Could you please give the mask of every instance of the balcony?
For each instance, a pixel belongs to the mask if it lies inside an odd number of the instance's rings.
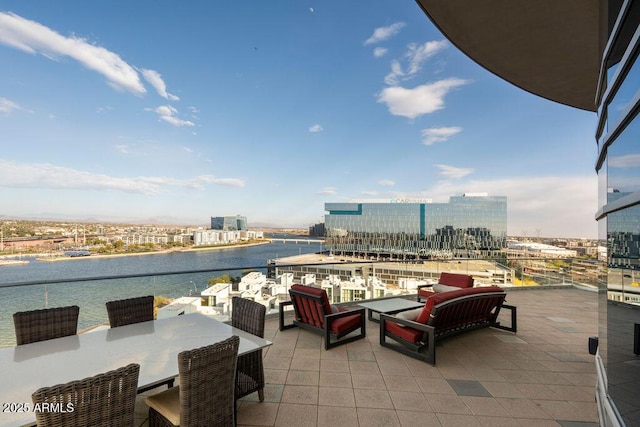
[[[597,335],[597,283],[588,290],[568,284],[580,276],[583,285],[585,274],[580,262],[570,268],[547,266],[539,259],[535,265],[530,260],[521,267],[516,265],[513,271],[520,272],[520,283],[529,274],[546,285],[531,287],[504,285],[508,292],[507,302],[518,307],[518,334],[491,329],[474,331],[444,340],[438,350],[438,361],[435,367],[378,345],[378,323],[368,322],[366,339],[325,351],[320,335],[296,328],[279,332],[277,315],[272,314],[267,317],[265,338],[274,342],[264,353],[266,382],[265,401],[260,403],[255,394],[242,399],[238,406],[238,424],[266,426],[284,425],[399,426],[409,425],[474,426],[580,426],[597,425],[598,417],[595,400],[596,375],[594,357],[588,354],[587,342],[589,336]],[[199,294],[206,279],[233,271],[211,269],[200,271],[188,271],[92,278],[66,279],[3,284],[0,288],[0,297],[12,307],[17,304],[28,309],[42,308],[43,295],[53,305],[64,305],[63,295],[69,295],[73,304],[81,300],[81,329],[106,321],[104,301],[130,296],[121,292],[114,294],[113,286],[127,284],[127,292],[140,296],[160,283],[187,283],[186,288]],[[1,313],[0,332],[4,336],[13,334],[10,309],[6,307]],[[147,409],[142,395],[138,398],[136,425],[146,426]],[[474,261],[455,262],[459,272],[471,271]],[[490,272],[489,277],[506,277],[501,269]],[[392,264],[376,263],[376,268],[388,267]],[[587,275],[596,279],[602,274],[593,272]],[[352,267],[359,269],[364,264],[352,263]],[[339,301],[353,306],[359,302]],[[22,298],[17,296],[19,290],[25,290]],[[292,268],[279,264],[283,271]],[[319,265],[306,265],[307,270]]]
[[[493,329],[475,331],[445,340],[439,349],[437,366],[433,366],[381,347],[378,343],[378,324],[368,321],[367,339],[325,351],[320,336],[297,328],[280,332],[274,316],[267,320],[265,337],[275,343],[264,353],[266,382],[265,401],[260,403],[254,394],[242,399],[238,407],[238,424],[249,426],[416,426],[597,426],[598,417],[594,396],[596,378],[594,361],[587,348],[588,337],[597,334],[597,294],[572,288],[556,289],[513,290],[508,293],[508,303],[518,306],[519,330],[516,335]],[[138,399],[136,425],[146,425],[146,409],[143,397]]]

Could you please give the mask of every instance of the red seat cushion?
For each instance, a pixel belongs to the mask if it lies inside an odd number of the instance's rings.
[[[461,288],[472,288],[474,285],[474,280],[472,276],[452,273],[442,272],[439,279],[438,283],[449,286],[453,286]]]
[[[360,313],[349,316],[347,316],[333,320],[331,323],[330,329],[332,333],[339,334],[356,327],[360,325],[362,317],[361,313]]]
[[[395,322],[389,321],[385,321],[386,331],[395,335],[407,341],[415,344],[417,342],[422,338],[423,332],[419,330],[409,327],[404,327]]]

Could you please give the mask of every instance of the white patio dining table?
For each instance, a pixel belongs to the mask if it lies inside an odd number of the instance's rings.
[[[81,379],[124,366],[130,363],[140,363],[138,389],[163,382],[178,375],[177,356],[181,351],[192,349],[219,342],[233,335],[240,336],[239,355],[267,347],[273,343],[201,314],[188,314],[174,317],[134,324],[13,347],[0,348],[0,402],[2,406],[0,414],[0,426],[17,426],[35,423],[31,394],[39,388]]]

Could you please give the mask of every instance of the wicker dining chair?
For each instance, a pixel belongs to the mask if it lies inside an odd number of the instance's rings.
[[[145,398],[149,408],[149,427],[162,426],[222,426],[226,427],[235,425],[234,390],[234,382],[239,342],[239,336],[234,336],[215,344],[179,353],[178,358],[179,380],[179,386]]]
[[[238,356],[236,383],[235,395],[237,400],[258,390],[259,401],[264,402],[264,371],[263,364],[262,349]],[[232,314],[231,325],[234,327],[264,339],[264,331],[266,307],[263,305],[250,300],[238,297],[232,297]]]
[[[147,321],[154,320],[154,296],[144,296],[106,302],[106,308],[108,313],[109,323],[112,328]]]
[[[105,427],[116,426],[134,426],[134,420],[136,393],[140,366],[136,364],[130,364],[124,367],[83,379],[39,389],[32,394],[33,406],[38,427],[79,426]]]
[[[74,305],[65,307],[52,308],[14,313],[13,316],[17,345],[21,345],[41,341],[62,337],[74,335],[77,333],[77,329],[79,312],[79,307]]]

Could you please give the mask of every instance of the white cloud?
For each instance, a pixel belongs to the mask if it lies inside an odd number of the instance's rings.
[[[378,192],[376,191],[370,191],[364,190],[366,191],[361,191],[361,194],[369,196],[374,196],[378,194]]]
[[[158,106],[156,109],[147,108],[146,111],[152,111],[158,114],[160,119],[175,126],[179,127],[186,126],[191,127],[196,125],[192,122],[187,120],[183,120],[174,116],[178,113],[178,110],[173,107],[169,105]]]
[[[0,97],[0,113],[8,114],[14,111],[25,110],[21,107],[16,103],[6,98],[2,97]]]
[[[452,166],[441,164],[434,165],[440,170],[436,175],[442,176],[448,178],[460,179],[474,172],[474,168],[459,168]]]
[[[407,63],[404,72],[400,61],[396,59],[391,62],[391,72],[386,76],[384,80],[387,85],[396,86],[400,80],[406,81],[414,77],[421,69],[423,64],[430,58],[449,44],[443,40],[441,41],[431,41],[420,45],[413,43],[408,45],[404,58]]]
[[[381,47],[376,47],[375,49],[374,47],[373,53],[374,57],[379,58],[385,56],[389,49]]]
[[[48,164],[22,164],[0,160],[0,186],[10,188],[54,189],[59,190],[71,190],[116,191],[148,195],[154,195],[166,192],[173,187],[199,190],[203,190],[207,184],[219,185],[233,187],[243,187],[245,184],[243,180],[234,178],[218,178],[208,175],[203,175],[188,179],[179,179],[168,177],[117,177]]]
[[[328,196],[333,196],[337,193],[336,188],[332,187],[326,187],[316,193],[317,195]]]
[[[597,238],[597,222],[593,219],[597,208],[597,177],[595,173],[582,176],[570,176],[564,177],[546,176],[507,177],[498,179],[442,181],[416,194],[405,194],[401,197],[430,197],[436,202],[447,202],[450,196],[472,192],[479,193],[486,192],[493,196],[507,196],[508,235],[522,235],[522,230],[528,230],[530,235],[534,235],[536,229],[541,229],[541,236]]]
[[[421,131],[423,137],[423,143],[428,146],[438,142],[444,142],[454,135],[462,131],[462,127],[441,127],[439,128],[426,128]]]
[[[383,179],[379,181],[378,180],[378,184],[384,186],[393,186],[396,184],[395,181],[387,179]]]
[[[635,168],[640,166],[640,154],[627,154],[629,155],[617,156],[613,156],[608,158],[608,166],[614,168]]]
[[[451,89],[468,83],[468,81],[455,78],[448,78],[428,84],[418,86],[411,89],[396,86],[383,89],[379,95],[377,102],[386,104],[391,114],[399,116],[407,117],[412,119],[421,115],[431,113],[440,109],[444,108],[444,98]]]
[[[404,72],[402,71],[401,64],[396,60],[391,61],[391,71],[386,77],[385,75],[384,81],[387,85],[394,86],[398,84],[400,78],[404,76]]]
[[[324,130],[322,126],[319,124],[315,124],[312,126],[308,128],[309,132],[314,133],[320,132]]]
[[[119,145],[115,145],[116,150],[121,153],[124,154],[129,154],[130,147],[128,145],[124,144],[117,144]]]
[[[398,33],[406,24],[402,22],[398,22],[389,26],[376,28],[373,33],[364,43],[364,45],[374,44],[388,39]]]
[[[409,61],[408,74],[413,75],[420,71],[424,62],[441,50],[447,47],[448,45],[447,41],[443,40],[439,41],[430,41],[420,45],[413,43],[408,46],[408,51],[406,55]]]
[[[154,87],[159,95],[164,98],[171,101],[178,101],[180,98],[166,91],[166,85],[160,74],[157,71],[148,69],[142,69],[141,72],[146,81]]]
[[[73,37],[65,37],[43,25],[23,18],[12,13],[0,12],[0,43],[33,54],[40,54],[51,59],[61,56],[65,56],[74,59],[85,67],[101,74],[106,78],[109,85],[117,89],[124,90],[137,94],[145,94],[146,90],[140,80],[138,73],[118,55],[104,48],[92,44],[81,38]]]
[[[208,176],[204,175],[206,176],[201,176],[196,178],[196,182],[203,184],[207,183],[208,184],[213,184],[225,186],[230,187],[235,187],[240,188],[245,186],[245,181],[241,179],[231,178],[216,178],[212,176]]]

